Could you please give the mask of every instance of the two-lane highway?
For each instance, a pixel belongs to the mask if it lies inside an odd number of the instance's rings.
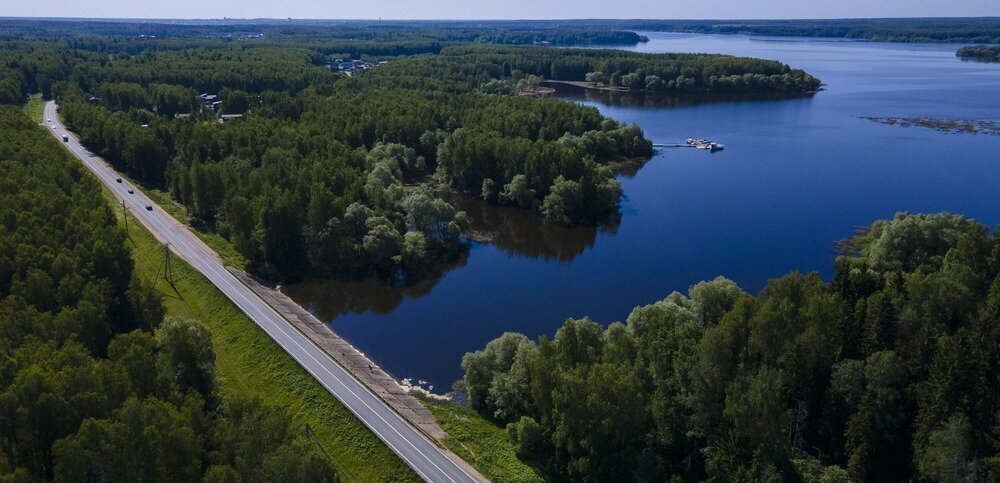
[[[369,428],[425,480],[435,482],[463,482],[478,481],[473,475],[399,415],[294,327],[269,305],[225,269],[217,256],[197,239],[186,227],[164,212],[139,190],[126,181],[118,182],[120,176],[100,158],[90,154],[59,120],[55,103],[51,101],[45,105],[44,115],[46,127],[125,204],[129,211],[161,240],[169,243],[171,250],[190,264],[207,278],[332,394],[348,408]],[[68,141],[63,142],[63,136],[68,136]]]

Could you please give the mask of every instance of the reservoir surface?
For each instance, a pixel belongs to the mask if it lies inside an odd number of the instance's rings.
[[[469,254],[440,277],[408,287],[388,287],[376,282],[312,282],[286,286],[281,289],[399,379],[422,380],[440,394],[461,377],[460,358],[508,330],[550,338],[566,318],[587,316],[602,323],[625,319],[634,306],[652,303],[702,280],[724,275],[752,293],[788,271],[817,272],[829,280],[838,242],[856,229],[900,211],[960,213],[993,227],[1000,222],[1000,135],[947,133],[921,127],[903,127],[875,123],[863,117],[912,117],[1000,121],[1000,65],[961,61],[953,55],[958,45],[874,43],[858,41],[646,33],[650,41],[630,49],[643,52],[691,52],[720,53],[779,60],[821,78],[827,88],[811,97],[779,100],[699,100],[617,95],[578,90],[558,91],[560,97],[594,107],[615,120],[637,123],[654,143],[673,144],[695,136],[723,143],[726,150],[714,153],[689,148],[662,148],[643,168],[619,175],[624,192],[619,223],[601,229],[552,227],[516,210],[490,207],[466,198],[455,200],[471,214],[475,230],[495,235],[492,243],[475,243]]]

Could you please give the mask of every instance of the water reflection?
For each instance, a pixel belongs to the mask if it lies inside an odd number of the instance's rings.
[[[307,310],[321,320],[329,321],[348,313],[361,314],[368,313],[387,314],[392,312],[408,299],[416,299],[429,294],[446,273],[454,269],[462,267],[467,263],[468,255],[464,254],[452,261],[439,263],[439,272],[430,277],[404,286],[391,285],[380,279],[367,279],[356,281],[316,280],[287,285],[280,287],[283,293],[304,306]]]
[[[444,196],[468,213],[474,239],[492,244],[505,253],[536,259],[555,260],[567,263],[594,245],[598,232],[613,234],[617,231],[621,217],[614,218],[605,226],[598,228],[592,227],[566,227],[546,223],[536,214],[521,210],[495,206],[468,195],[459,193],[450,193]]]
[[[594,245],[598,233],[615,234],[620,223],[620,216],[614,218],[604,227],[566,227],[546,223],[536,214],[517,209],[494,206],[469,195],[447,191],[438,194],[469,214],[473,243],[489,244],[508,254],[529,258],[569,262]],[[391,285],[380,279],[366,279],[358,281],[316,280],[282,286],[281,291],[322,320],[331,321],[344,314],[390,314],[406,300],[415,300],[429,294],[448,271],[465,266],[469,256],[465,254],[452,261],[439,263],[439,270],[434,276],[403,286]]]
[[[813,97],[815,93],[799,94],[750,93],[696,94],[677,94],[629,91],[616,91],[591,89],[569,84],[555,83],[548,85],[556,90],[551,96],[565,99],[596,102],[615,107],[640,108],[675,108],[692,106],[701,104],[758,101],[771,101]]]

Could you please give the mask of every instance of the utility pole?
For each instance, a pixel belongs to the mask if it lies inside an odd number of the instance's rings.
[[[304,425],[304,431],[307,438],[314,442],[319,448],[324,455],[332,462],[336,464],[334,459],[332,458],[323,445],[315,435],[312,429],[308,423]]]
[[[170,260],[170,252],[169,248],[170,244],[168,243],[164,245],[164,257],[165,273],[165,277],[169,284],[174,288],[174,283],[172,275]]]
[[[162,261],[158,266],[157,271],[152,280],[152,285],[155,287],[161,268],[164,270],[164,277],[168,282],[172,288],[176,289],[174,286],[170,261],[170,256],[169,243],[164,245],[164,255]]]
[[[123,217],[126,234],[126,238],[130,240],[130,235],[128,229],[128,213],[124,199],[121,199],[121,204],[123,212]]]
[[[790,444],[793,450],[797,451],[801,451],[804,443],[804,438],[803,433],[806,427],[806,419],[808,415],[808,412],[803,401],[801,400],[796,400],[798,406],[792,412],[793,419],[790,435]]]

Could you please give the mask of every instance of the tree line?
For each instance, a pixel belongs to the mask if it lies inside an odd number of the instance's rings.
[[[956,56],[963,59],[968,59],[989,62],[1000,62],[1000,46],[977,45],[960,48],[956,53]]]
[[[587,81],[632,89],[683,93],[688,92],[726,93],[730,92],[799,94],[813,92],[821,86],[820,80],[799,69],[795,69],[776,61],[716,54],[652,54],[594,49],[544,49],[510,46],[464,45],[442,49],[442,59],[466,63],[474,63],[487,70],[491,64],[498,77],[517,71],[554,80]]]
[[[200,321],[165,317],[159,293],[137,276],[126,239],[97,181],[16,106],[0,106],[0,168],[4,187],[0,192],[0,340],[3,368],[0,372],[0,473],[6,481],[215,481],[270,480],[337,481],[337,475],[328,459],[281,408],[266,406],[258,401],[224,398],[218,395],[214,351],[207,328]]]
[[[660,31],[778,36],[850,38],[877,41],[913,42],[1000,43],[1000,21],[990,17],[970,18],[949,18],[814,19],[772,20],[669,20],[647,19],[614,20],[610,19],[470,21],[413,21],[391,20],[378,21],[268,20],[183,21],[168,23],[120,21],[99,21],[8,19],[0,20],[0,37],[34,38],[99,37],[137,38],[141,36],[180,39],[194,38],[241,39],[262,35],[267,38],[312,38],[319,37],[389,41],[418,38],[457,42],[484,41],[495,43],[531,43],[541,41],[565,45],[616,45],[606,41],[620,39],[632,44],[642,41],[641,37],[629,31]]]
[[[151,40],[150,44],[163,44],[155,39],[179,40],[178,45],[188,39],[217,39],[221,41],[261,39],[288,41],[301,40],[312,43],[319,39],[331,44],[354,45],[370,55],[407,55],[436,52],[444,44],[471,42],[516,45],[544,44],[561,45],[634,45],[645,40],[643,36],[630,31],[557,25],[532,26],[509,22],[462,22],[443,25],[439,23],[381,23],[310,20],[304,21],[260,21],[206,22],[201,23],[177,22],[81,21],[70,20],[0,19],[0,38],[68,38],[76,48],[87,45],[107,47],[124,39]],[[374,54],[371,50],[379,50],[385,54]]]
[[[875,223],[844,243],[831,284],[814,274],[792,273],[771,281],[756,297],[723,277],[693,285],[687,294],[674,293],[661,301],[634,309],[625,322],[602,327],[589,319],[567,320],[551,339],[508,333],[463,358],[463,386],[475,410],[504,426],[519,455],[555,479],[661,481],[666,479],[740,481],[889,481],[911,479],[934,481],[995,481],[1000,473],[1000,271],[1000,238],[983,225],[956,215],[902,215]]]
[[[1000,19],[993,17],[942,17],[936,18],[802,19],[776,20],[734,20],[723,22],[711,20],[572,20],[571,25],[582,28],[628,29],[642,31],[658,31],[765,36],[846,38],[886,42],[986,43],[1000,43]]]

